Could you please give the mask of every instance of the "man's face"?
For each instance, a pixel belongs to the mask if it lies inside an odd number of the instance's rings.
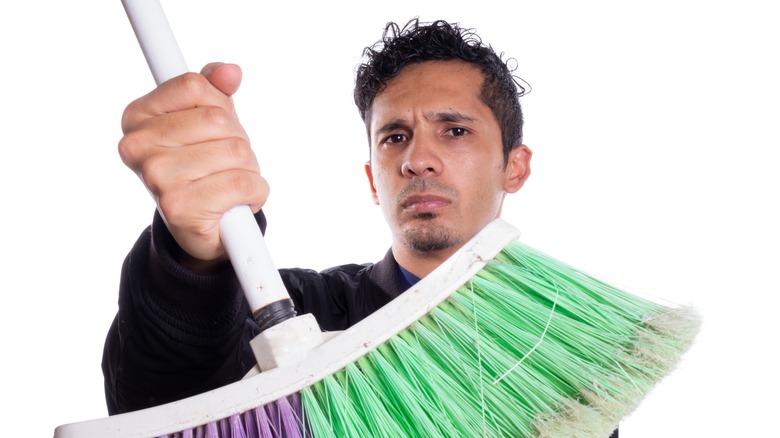
[[[400,244],[419,254],[441,251],[452,253],[491,221],[499,216],[505,193],[519,190],[527,176],[531,152],[523,145],[513,150],[507,167],[504,162],[500,128],[492,112],[479,98],[484,75],[476,67],[461,61],[430,61],[405,67],[400,74],[389,81],[385,89],[377,95],[372,106],[369,130],[371,149],[371,162],[366,168],[374,201],[380,205],[393,234],[394,249]]]

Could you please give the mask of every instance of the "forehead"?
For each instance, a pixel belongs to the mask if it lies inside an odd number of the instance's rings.
[[[476,65],[459,60],[447,60],[443,61],[428,61],[406,65],[395,77],[388,80],[386,88],[379,93],[377,97],[389,92],[399,92],[408,87],[417,88],[430,87],[445,88],[450,85],[470,86],[479,89],[483,80],[483,74]]]
[[[453,60],[454,61],[430,61],[406,66],[398,75],[388,81],[385,88],[376,96],[372,105],[371,129],[389,119],[410,117],[417,113],[455,111],[480,116],[492,115],[489,109],[482,101],[480,95],[484,77],[479,68],[466,62]]]

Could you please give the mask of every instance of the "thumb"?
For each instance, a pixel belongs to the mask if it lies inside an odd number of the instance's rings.
[[[242,77],[242,73],[241,68],[237,65],[217,62],[208,64],[201,69],[201,74],[205,76],[212,85],[228,96],[233,95],[238,89],[240,85]]]

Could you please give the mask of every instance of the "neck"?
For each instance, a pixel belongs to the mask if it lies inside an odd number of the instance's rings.
[[[422,253],[414,250],[401,243],[395,243],[392,248],[394,258],[402,267],[416,276],[422,278],[426,276],[456,252],[459,248],[449,248],[441,250]]]

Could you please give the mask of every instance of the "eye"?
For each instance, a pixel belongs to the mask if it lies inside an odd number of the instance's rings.
[[[406,141],[407,139],[405,135],[403,134],[390,134],[383,142],[383,143],[396,144],[402,143]]]
[[[468,130],[464,128],[460,127],[454,127],[452,128],[451,128],[447,131],[449,136],[456,137],[460,137],[466,135],[468,132]]]

